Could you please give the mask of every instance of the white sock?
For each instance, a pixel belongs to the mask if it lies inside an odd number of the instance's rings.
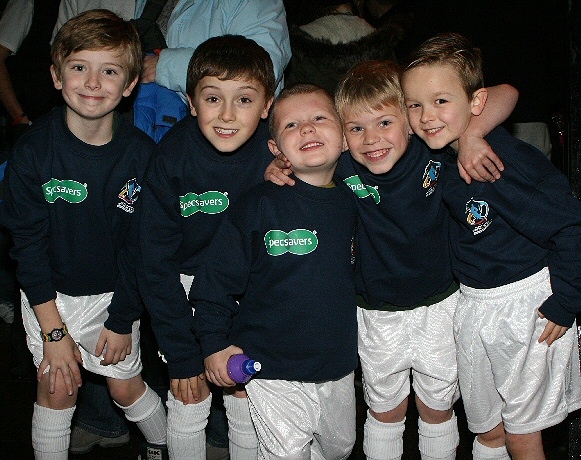
[[[258,446],[258,438],[253,424],[251,419],[249,406],[247,398],[239,398],[232,395],[223,394],[224,404],[228,421],[229,452],[231,460],[254,460],[257,458]]]
[[[145,384],[146,388],[145,392],[134,403],[127,407],[124,407],[116,403],[124,412],[127,419],[136,423],[138,427],[145,437],[148,443],[159,445],[165,445],[167,438],[167,420],[165,410],[161,400],[155,391]]]
[[[488,447],[483,445],[479,443],[476,437],[473,444],[473,460],[510,460],[510,457],[506,448],[506,446],[495,448]]]
[[[171,391],[168,391],[168,399],[167,403],[168,411],[167,441],[169,457],[173,460],[206,460],[206,442],[205,429],[209,416],[212,397],[211,393],[204,401],[197,404],[191,404],[185,405],[180,401],[175,399]]]
[[[418,421],[419,445],[422,460],[454,460],[456,457],[456,450],[459,444],[459,434],[457,426],[457,419],[454,413],[449,421],[437,424],[429,424],[425,422],[420,418]]]
[[[384,423],[374,419],[368,410],[366,421],[364,425],[364,433],[363,450],[368,460],[396,460],[401,459],[403,452],[403,435],[405,428],[405,417],[403,421],[394,423]]]
[[[36,460],[66,460],[68,457],[68,450],[70,442],[71,422],[76,406],[62,410],[56,410],[41,406],[35,403],[34,408],[32,422],[32,443]]]

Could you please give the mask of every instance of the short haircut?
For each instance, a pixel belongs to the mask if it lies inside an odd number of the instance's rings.
[[[127,76],[126,87],[140,74],[143,63],[142,53],[139,36],[134,26],[129,22],[124,20],[109,10],[101,9],[97,9],[84,12],[67,21],[58,32],[51,47],[51,57],[56,75],[60,79],[62,66],[66,58],[73,53],[88,50],[119,50],[120,55],[125,58],[127,65]]]
[[[438,64],[451,66],[457,73],[460,78],[463,87],[469,99],[471,100],[473,93],[484,86],[483,77],[481,52],[479,48],[473,46],[469,40],[460,34],[454,33],[443,33],[435,36],[427,40],[418,48],[409,55],[404,72],[413,68],[428,65]]]
[[[367,61],[358,64],[348,71],[338,84],[335,94],[335,103],[338,111],[341,116],[348,110],[379,110],[383,107],[388,106],[399,107],[403,113],[407,113],[405,104],[404,95],[400,83],[401,67],[392,61],[381,60]]]
[[[308,83],[298,83],[285,88],[275,100],[270,109],[269,118],[269,130],[271,138],[277,140],[277,136],[275,124],[276,122],[276,110],[279,103],[291,97],[296,95],[317,94],[321,94],[329,100],[330,105],[334,108],[334,103],[332,95],[325,89],[317,85]]]
[[[200,44],[194,52],[188,66],[186,93],[193,99],[197,83],[206,76],[212,76],[222,80],[235,80],[241,78],[258,81],[264,88],[267,100],[274,96],[276,84],[272,61],[268,52],[254,41],[243,36],[237,35],[222,35],[224,36],[213,37]]]

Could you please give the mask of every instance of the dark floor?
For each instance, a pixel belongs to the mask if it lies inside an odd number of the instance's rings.
[[[30,430],[33,404],[35,397],[35,381],[16,380],[11,371],[13,367],[13,347],[10,343],[10,326],[0,320],[0,460],[26,460],[33,459]],[[571,421],[567,421],[546,431],[544,435],[548,460],[580,459],[581,455],[571,455],[567,453],[570,424],[578,425],[578,418]],[[139,441],[143,438],[133,423],[130,427],[131,442],[124,447],[104,449],[96,446],[90,453],[83,455],[72,455],[70,459],[77,460],[131,459],[137,459]],[[417,450],[417,416],[413,412],[408,414],[405,438],[405,449],[404,460],[420,460]],[[467,431],[462,407],[458,403],[456,410],[459,420],[461,440],[457,458],[463,460],[471,459],[472,435]],[[358,404],[357,409],[357,443],[351,459],[364,459],[361,446],[363,431],[363,424],[366,410],[361,393],[361,389],[357,387]],[[25,355],[27,359],[31,360],[30,355]],[[581,433],[581,429],[577,429],[576,433]]]

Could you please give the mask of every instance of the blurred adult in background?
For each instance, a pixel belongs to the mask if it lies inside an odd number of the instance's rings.
[[[287,1],[287,8],[293,11],[288,18],[298,22],[291,23],[289,30],[292,54],[291,60],[285,74],[287,84],[303,82],[316,84],[323,87],[333,94],[340,78],[356,63],[367,60],[396,60],[394,50],[403,32],[397,27],[388,26],[378,30],[360,16],[360,11],[356,3],[352,1],[317,0],[308,2],[309,8],[304,8],[303,1]],[[304,12],[309,10],[310,14]]]

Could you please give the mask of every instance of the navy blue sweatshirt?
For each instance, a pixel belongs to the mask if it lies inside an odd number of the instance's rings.
[[[297,179],[295,187],[281,187],[269,182],[253,188],[227,214],[207,253],[207,263],[197,272],[189,297],[196,302],[195,329],[205,357],[233,345],[241,347],[247,355],[261,362],[262,370],[255,378],[292,380],[318,382],[340,378],[353,371],[357,365],[357,337],[355,289],[351,247],[356,223],[356,207],[350,192],[342,185],[332,188],[313,187]]]
[[[10,157],[4,181],[4,200],[0,219],[13,235],[14,245],[11,254],[18,261],[17,277],[31,304],[36,305],[55,299],[57,291],[70,296],[81,296],[115,292],[109,311],[111,320],[127,326],[110,328],[117,333],[130,332],[132,322],[140,316],[143,307],[129,293],[135,285],[135,280],[119,278],[118,260],[126,238],[133,238],[129,230],[147,163],[154,147],[153,141],[139,130],[116,116],[114,137],[109,143],[99,146],[86,144],[72,134],[65,123],[65,108],[58,107],[37,121],[17,143]]]
[[[468,186],[458,175],[455,152],[448,153],[444,170],[444,199],[452,214],[451,237],[454,258],[453,267],[458,279],[467,286],[484,289],[497,287],[523,279],[545,267],[549,267],[553,294],[544,302],[540,310],[548,319],[559,325],[570,327],[581,307],[581,204],[572,194],[567,179],[534,147],[510,136],[503,128],[497,128],[484,138],[501,158],[505,166],[501,179],[491,183],[474,182]]]
[[[180,280],[179,274],[196,275],[201,259],[223,218],[224,213],[241,194],[262,181],[266,168],[273,158],[267,146],[268,132],[266,123],[260,123],[256,132],[244,145],[234,152],[226,154],[217,151],[201,133],[196,119],[188,116],[173,127],[164,137],[155,152],[145,182],[142,194],[142,209],[139,238],[144,272],[140,277],[142,294],[147,308],[151,315],[153,329],[160,347],[167,361],[170,378],[187,378],[203,373],[203,364],[199,348],[191,329],[193,319],[192,310]]]
[[[359,305],[365,308],[387,310],[406,310],[422,304],[425,300],[446,293],[454,282],[450,259],[450,251],[448,242],[449,214],[442,200],[442,187],[439,181],[441,170],[441,155],[435,154],[416,136],[412,136],[406,152],[390,171],[384,174],[374,174],[353,159],[347,152],[340,159],[336,174],[347,183],[358,197],[357,203],[359,215],[356,252],[358,267],[358,291],[368,305]]]

